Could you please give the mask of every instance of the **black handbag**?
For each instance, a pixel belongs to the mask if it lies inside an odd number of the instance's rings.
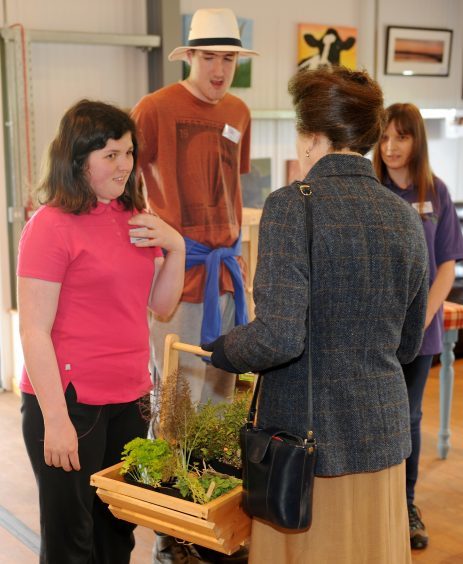
[[[310,334],[311,312],[310,294],[311,290],[311,256],[312,228],[311,189],[308,184],[298,183],[305,203],[306,213],[307,247],[309,262],[309,279],[308,283],[309,299],[306,322],[306,348],[308,355],[308,409],[307,436],[301,437],[276,428],[261,429],[254,425],[258,395],[262,376],[259,375],[249,411],[247,423],[241,428],[240,437],[243,465],[243,508],[250,516],[258,518],[277,526],[294,530],[306,530],[312,523],[312,504],[313,486],[317,447],[313,432],[311,340]]]

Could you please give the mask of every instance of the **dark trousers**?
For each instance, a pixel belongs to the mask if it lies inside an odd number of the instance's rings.
[[[48,467],[44,461],[44,424],[41,410],[34,395],[22,393],[23,436],[39,489],[41,539],[40,564],[128,564],[134,544],[133,525],[112,516],[107,507],[96,495],[96,489],[90,485],[90,475],[120,461],[123,446],[135,437],[146,437],[148,425],[146,413],[148,397],[128,403],[97,406],[77,403],[74,387],[70,383],[65,394],[70,417],[78,436],[78,451],[81,467],[80,471],[65,472],[62,468]]]
[[[423,355],[415,358],[413,362],[402,366],[407,387],[410,411],[410,420],[412,451],[410,456],[406,461],[406,485],[407,503],[410,504],[414,502],[415,486],[417,481],[421,441],[422,402],[425,386],[432,363],[433,355]]]

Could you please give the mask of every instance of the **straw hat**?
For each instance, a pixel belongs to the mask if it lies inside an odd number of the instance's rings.
[[[223,8],[225,9],[198,9],[193,15],[189,32],[188,41],[188,45],[175,48],[168,56],[169,61],[183,60],[187,60],[186,53],[192,49],[214,51],[237,52],[241,56],[260,55],[255,51],[249,50],[242,47],[238,24],[235,16],[232,10]]]

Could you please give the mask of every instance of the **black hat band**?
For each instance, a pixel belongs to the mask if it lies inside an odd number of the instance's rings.
[[[188,46],[194,47],[199,46],[224,45],[229,45],[233,46],[242,47],[241,39],[229,38],[225,38],[221,37],[219,38],[213,38],[193,39],[188,41]]]

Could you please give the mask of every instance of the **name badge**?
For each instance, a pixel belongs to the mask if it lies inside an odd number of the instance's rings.
[[[228,124],[225,124],[222,134],[224,137],[228,139],[237,144],[239,141],[241,137],[241,132],[232,126]]]
[[[421,207],[418,202],[412,203],[412,207],[420,213],[424,214],[433,213],[433,206],[431,201],[425,201]]]

